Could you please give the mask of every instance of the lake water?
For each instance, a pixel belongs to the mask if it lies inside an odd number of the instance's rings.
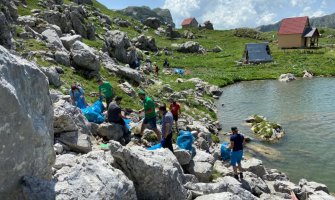
[[[276,144],[270,144],[263,142],[252,142],[259,146],[263,146],[273,148],[274,156],[260,156],[267,168],[275,168],[288,174],[292,181],[296,183],[303,177],[310,181],[320,182],[326,184],[333,193],[335,190],[335,79],[331,78],[314,78],[292,81],[294,82],[284,83],[275,80],[253,81],[234,84],[223,89],[223,94],[217,103],[218,111],[218,117],[223,126],[224,131],[229,132],[231,126],[238,126],[240,131],[245,134],[254,137],[249,127],[244,121],[249,115],[258,114],[264,116],[270,121],[281,124],[285,130],[286,134],[282,140]]]

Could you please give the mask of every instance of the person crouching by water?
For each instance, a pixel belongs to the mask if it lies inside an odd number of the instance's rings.
[[[156,133],[158,141],[162,140],[161,139],[161,134],[159,130],[157,129],[156,118],[155,104],[153,100],[148,96],[146,95],[144,91],[142,91],[142,90],[138,92],[139,97],[143,102],[143,104],[144,108],[139,111],[140,114],[143,110],[145,115],[141,128],[141,131],[139,136],[142,137],[144,132],[145,128],[147,128],[151,129]]]
[[[163,148],[167,148],[171,150],[171,152],[173,152],[172,137],[173,118],[173,116],[171,112],[167,111],[166,105],[165,104],[161,104],[163,105],[160,105],[159,110],[160,117],[162,118],[162,125],[161,129],[162,135],[161,144]]]
[[[107,114],[107,120],[108,122],[118,124],[122,126],[123,133],[123,137],[125,141],[125,144],[128,144],[130,141],[130,132],[127,128],[124,119],[126,119],[126,117],[122,115],[121,110],[122,110],[120,105],[122,100],[122,97],[118,96],[116,96],[113,102],[110,103],[108,107]]]
[[[230,144],[229,149],[233,150],[232,151],[231,158],[231,164],[233,168],[234,174],[234,178],[238,180],[237,165],[239,171],[240,179],[243,179],[243,176],[241,162],[243,155],[243,147],[245,143],[245,139],[243,135],[239,133],[237,127],[233,127],[231,128],[232,134],[230,138]]]
[[[85,108],[87,107],[87,103],[86,103],[84,95],[84,91],[80,86],[75,83],[73,83],[69,92],[71,97],[72,105],[73,105],[81,109]]]

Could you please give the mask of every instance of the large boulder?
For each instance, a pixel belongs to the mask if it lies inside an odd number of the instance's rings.
[[[81,35],[71,35],[73,36],[69,36],[61,37],[60,39],[62,42],[65,48],[69,51],[71,51],[72,45],[77,41],[81,41],[82,39]]]
[[[65,166],[58,170],[55,175],[57,182],[55,185],[56,200],[67,199],[81,199],[85,200],[96,199],[106,199],[137,200],[135,188],[133,182],[128,179],[123,172],[111,166],[109,160],[105,158],[104,152],[99,151],[97,152],[91,152],[88,154],[77,158],[76,163],[72,166]]]
[[[74,0],[72,1],[78,4],[84,4],[93,5],[93,1],[91,0]]]
[[[244,174],[244,178],[241,180],[242,186],[245,189],[249,191],[256,196],[260,197],[259,196],[264,193],[270,193],[270,190],[266,183],[259,177],[258,177],[254,174],[250,172],[245,172]]]
[[[117,75],[137,83],[139,84],[143,81],[145,81],[145,79],[144,75],[139,72],[140,71],[128,67],[117,65],[107,53],[104,53],[102,56],[102,60],[103,66],[111,72],[115,73]]]
[[[122,126],[118,124],[112,123],[103,123],[101,124],[100,124],[98,129],[97,131],[98,135],[107,139],[110,140],[120,141],[123,136],[123,133]]]
[[[291,192],[292,191],[297,194],[301,192],[301,188],[293,183],[289,181],[282,181],[276,180],[274,184],[274,188],[276,192],[285,193],[290,194]]]
[[[183,149],[179,149],[174,151],[174,155],[175,155],[177,159],[180,164],[181,165],[185,165],[189,164],[192,158],[192,156],[189,151]]]
[[[5,14],[2,12],[0,12],[0,45],[2,45],[7,48],[11,49],[13,45],[12,40],[12,35],[11,31],[10,24],[7,20]]]
[[[197,42],[192,41],[188,41],[184,43],[179,45],[178,49],[176,50],[183,53],[201,53],[205,52],[204,48]]]
[[[310,195],[308,199],[309,200],[335,200],[335,197],[330,195],[323,191],[316,191],[316,192]]]
[[[279,81],[284,82],[289,82],[295,80],[296,80],[296,78],[293,74],[289,73],[285,74],[280,75],[279,80]]]
[[[55,67],[42,67],[41,69],[44,74],[48,77],[48,80],[50,85],[54,85],[56,87],[60,87],[61,85],[60,76],[57,71]]]
[[[158,18],[154,17],[150,17],[146,19],[143,21],[143,24],[153,29],[156,29],[160,27],[161,26],[161,22]]]
[[[73,151],[82,153],[86,153],[92,150],[92,146],[90,136],[92,135],[90,130],[89,123],[86,118],[82,114],[80,109],[72,105],[66,101],[62,99],[55,103],[54,104],[54,130],[56,135],[55,139],[65,144]]]
[[[95,53],[94,49],[93,49],[87,45],[79,41],[77,41],[73,44],[71,54],[72,52],[72,58],[74,63],[77,67],[82,69],[94,71],[98,71],[100,69],[100,65],[99,58]]]
[[[200,182],[205,182],[205,183],[210,181],[213,170],[213,166],[215,161],[214,157],[207,153],[203,151],[199,150],[197,150],[195,156],[188,165],[185,166],[186,170],[190,173],[195,175]]]
[[[298,194],[296,195],[302,200],[307,200],[306,196],[307,197],[316,192],[317,191],[322,191],[328,194],[329,194],[329,191],[327,186],[323,184],[315,182],[309,182],[305,179],[301,179],[299,182],[299,186],[301,187],[301,192]]]
[[[68,53],[64,51],[56,51],[54,55],[54,58],[57,63],[65,66],[70,66],[71,62],[70,64],[70,57]]]
[[[129,147],[123,147],[117,142],[112,142],[110,146],[111,152],[117,165],[126,175],[129,178],[133,181],[136,189],[137,195],[139,199],[186,199],[188,195],[186,190],[182,184],[183,182],[183,172],[181,167],[177,160],[171,151],[167,149],[160,149],[153,151],[149,151],[137,146]]]
[[[247,171],[251,172],[255,174],[259,177],[263,177],[266,173],[266,171],[263,165],[262,161],[255,158],[253,158],[246,160],[242,160],[241,164],[243,169],[246,171]]]
[[[158,49],[156,45],[155,38],[149,36],[149,37],[144,36],[146,35],[141,35],[136,38],[132,39],[132,44],[133,42],[134,46],[142,50],[153,51],[157,51]]]
[[[55,154],[53,150],[53,121],[52,117],[53,113],[51,100],[49,95],[48,82],[46,77],[39,69],[36,65],[11,54],[2,46],[0,46],[0,75],[1,79],[0,86],[0,108],[1,112],[0,119],[0,153],[1,157],[0,162],[0,199],[22,199],[22,194],[20,190],[20,184],[21,178],[25,175],[38,177],[44,179],[51,179],[51,168],[55,159]]]
[[[57,49],[64,49],[64,47],[56,31],[52,29],[49,29],[45,30],[45,31],[41,33],[46,39],[49,45],[51,45],[52,48]]]
[[[196,198],[195,200],[241,200],[241,198],[237,195],[235,195],[231,193],[227,192],[222,192],[224,193],[218,193],[212,194],[201,196]]]
[[[130,41],[126,33],[116,30],[114,31],[108,31],[105,36],[105,41],[107,49],[108,52],[110,56],[115,58],[120,61],[124,63],[130,64],[128,60],[127,54],[127,50],[131,45]]]

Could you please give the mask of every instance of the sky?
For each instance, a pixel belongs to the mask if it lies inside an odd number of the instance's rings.
[[[231,29],[241,27],[248,27],[253,28],[262,25],[272,24],[279,21],[284,18],[299,16],[319,17],[325,15],[335,13],[335,0],[97,0],[111,9],[122,9],[128,6],[148,6],[152,8],[160,7],[161,8],[165,8],[170,10],[174,21],[179,28],[183,19],[190,17],[195,17],[199,23],[209,20],[213,23],[215,29]]]

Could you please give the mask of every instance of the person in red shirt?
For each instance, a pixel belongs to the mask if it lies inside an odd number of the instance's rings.
[[[181,115],[181,109],[179,104],[174,100],[172,100],[172,103],[170,105],[170,110],[173,116],[173,120],[174,119],[177,132],[178,132],[178,121],[177,123],[180,113]]]

